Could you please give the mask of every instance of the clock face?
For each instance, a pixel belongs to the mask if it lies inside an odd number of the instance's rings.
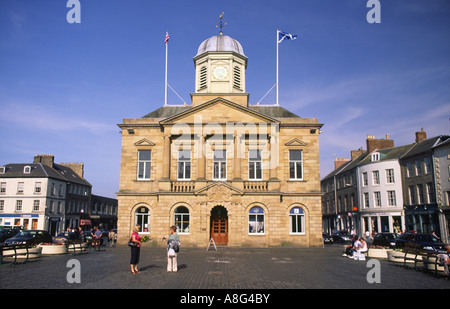
[[[219,80],[221,80],[225,79],[228,75],[228,71],[226,67],[222,66],[218,66],[214,68],[213,73],[214,77]]]

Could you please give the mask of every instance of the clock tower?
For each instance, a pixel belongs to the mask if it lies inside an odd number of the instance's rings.
[[[247,58],[244,53],[241,44],[236,40],[224,34],[220,31],[219,35],[214,36],[202,42],[199,47],[197,54],[194,58],[194,62],[196,71],[195,78],[195,93],[191,93],[193,107],[217,97],[222,97],[247,107],[249,94],[245,92],[245,72],[247,65]]]

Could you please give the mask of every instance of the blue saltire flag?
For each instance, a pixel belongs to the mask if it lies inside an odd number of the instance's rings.
[[[280,43],[284,40],[286,39],[287,40],[295,40],[297,37],[297,35],[294,35],[280,31],[278,29],[278,43]]]

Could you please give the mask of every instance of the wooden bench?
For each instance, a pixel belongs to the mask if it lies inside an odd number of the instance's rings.
[[[36,261],[40,254],[30,252],[30,249],[35,245],[10,245],[8,246],[0,246],[0,264],[4,264],[4,258],[13,258],[12,264],[16,264],[25,263],[29,262]]]
[[[412,261],[414,264],[414,269],[417,270],[418,268],[418,263],[423,263],[423,269],[426,271],[434,270],[434,271],[437,276],[440,271],[445,273],[444,263],[439,261],[438,253],[432,252],[426,252],[418,250],[412,249],[403,249],[404,257],[404,261],[403,265],[406,269],[410,267],[407,265],[408,261]],[[439,269],[439,266],[444,267],[444,269]],[[432,265],[431,268],[428,266]],[[448,273],[445,274],[448,275]]]
[[[67,252],[69,255],[69,252],[73,251],[73,255],[83,254],[87,253],[87,245],[86,243],[79,240],[68,240],[65,244],[67,248]]]

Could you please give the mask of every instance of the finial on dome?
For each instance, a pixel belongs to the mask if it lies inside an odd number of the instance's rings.
[[[219,22],[218,25],[215,26],[218,27],[220,31],[219,32],[220,36],[221,35],[223,34],[222,30],[223,28],[227,23],[228,22],[223,22],[222,19],[224,15],[224,12],[222,12],[219,18]]]

